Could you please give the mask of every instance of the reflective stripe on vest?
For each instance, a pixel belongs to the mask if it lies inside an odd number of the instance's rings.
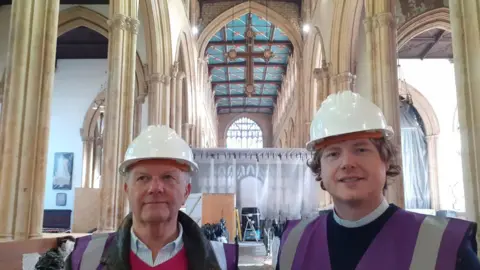
[[[109,236],[109,233],[95,233],[97,234],[92,234],[92,238],[89,242],[85,251],[82,256],[80,267],[80,270],[90,270],[95,269],[99,266],[105,245]]]
[[[214,241],[210,241],[212,247],[217,259],[217,261],[220,267],[220,269],[225,270],[227,270],[227,260],[225,251],[224,246],[222,242]]]
[[[421,225],[417,238],[411,264],[410,265],[410,270],[435,269],[442,239],[444,233],[449,221],[449,219],[432,216],[426,216]]]
[[[432,216],[426,216],[423,220],[417,235],[415,247],[409,270],[416,270],[435,269],[442,239],[445,231],[449,222],[449,219]],[[308,225],[310,224],[318,218],[318,216],[313,218],[302,220],[289,233],[281,250],[280,261],[280,270],[288,270],[292,269],[297,249],[303,234]],[[319,240],[320,241],[327,241],[327,239]]]
[[[297,248],[303,233],[306,227],[318,217],[316,216],[307,219],[301,220],[291,231],[288,235],[287,239],[286,239],[281,251],[280,260],[280,270],[287,269],[292,269],[292,267]]]

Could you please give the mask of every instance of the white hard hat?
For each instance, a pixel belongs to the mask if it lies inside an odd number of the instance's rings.
[[[328,138],[343,135],[361,132],[381,132],[382,136],[390,139],[394,133],[392,128],[388,124],[381,109],[372,102],[351,91],[342,91],[328,96],[326,100],[322,103],[320,108],[315,115],[310,127],[310,140],[306,146],[309,151],[314,150],[316,145]]]
[[[172,129],[167,126],[152,125],[147,127],[140,135],[133,140],[126,151],[124,160],[119,167],[119,172],[124,175],[130,165],[141,160],[164,159],[174,160],[182,164],[187,164],[190,168],[191,172],[198,172],[198,165],[195,163],[193,153],[188,144]]]

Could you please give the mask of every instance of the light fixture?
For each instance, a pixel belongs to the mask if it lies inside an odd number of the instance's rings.
[[[310,25],[306,23],[307,24],[303,24],[303,28],[302,26],[303,32],[308,33],[310,30]]]
[[[198,34],[199,31],[197,26],[194,26],[193,25],[192,30],[193,35],[194,35]]]

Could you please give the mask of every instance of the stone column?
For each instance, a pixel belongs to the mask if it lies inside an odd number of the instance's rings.
[[[480,170],[479,146],[480,144],[480,107],[476,104],[480,98],[480,77],[477,75],[480,70],[480,30],[478,1],[472,0],[466,0],[460,1],[454,0],[450,0],[450,18],[452,30],[453,47],[455,78],[457,90],[458,114],[460,129],[462,148],[462,152],[463,174],[467,216],[469,220],[480,222]],[[477,231],[477,240],[480,240],[480,232]]]
[[[184,123],[182,126],[184,136],[184,140],[191,146],[192,145],[191,140],[191,131],[192,125],[188,123]]]
[[[175,62],[172,67],[172,74],[170,92],[170,100],[169,105],[170,103],[170,109],[169,126],[173,129],[175,130],[176,120],[176,114],[177,110],[176,109],[177,89],[177,84],[178,78],[177,78],[179,71],[179,63]]]
[[[170,103],[169,97],[170,93],[169,92],[171,77],[167,75],[163,74],[156,73],[152,73],[150,76],[148,83],[149,83],[149,96],[148,100],[149,104],[149,109],[148,124],[151,125],[167,124],[167,115],[169,115],[169,101]]]
[[[93,183],[94,153],[94,138],[90,137],[83,137],[82,140],[83,144],[82,173],[82,188],[91,188],[93,187]],[[83,131],[80,132],[83,133]]]
[[[176,99],[175,108],[176,112],[175,125],[175,129],[176,131],[181,137],[186,138],[186,134],[182,129],[183,118],[184,118],[183,114],[184,106],[186,106],[189,104],[184,103],[184,98],[183,83],[186,76],[185,72],[181,71],[178,75],[177,80]]]
[[[373,100],[383,111],[388,122],[393,128],[395,132],[394,143],[401,149],[399,110],[399,100],[397,66],[396,30],[395,13],[395,2],[390,0],[365,0],[366,16],[364,24],[366,28],[367,38],[367,46],[366,51],[370,52],[369,65],[371,67],[369,80],[370,86],[366,88],[373,90],[371,96]],[[394,179],[391,182],[386,194],[389,201],[401,207],[404,207],[404,196],[403,179],[401,176]],[[397,163],[401,164],[401,156],[399,152]]]
[[[100,219],[98,226],[98,231],[114,231],[126,214],[126,201],[123,189],[123,179],[118,173],[118,165],[122,161],[126,150],[132,139],[133,130],[135,82],[136,52],[136,42],[139,22],[137,18],[138,0],[111,0],[110,4],[109,25],[109,70],[108,87],[106,93],[106,105],[104,137],[109,139],[104,140],[103,169],[101,191]]]
[[[5,104],[0,137],[2,141],[0,172],[0,197],[3,201],[0,205],[0,241],[19,240],[41,237],[42,233],[44,192],[45,185],[50,119],[50,111],[54,74],[59,7],[59,0],[45,0],[43,1],[13,1],[11,12],[11,20],[5,83]]]
[[[143,110],[143,105],[145,102],[146,97],[146,93],[144,92],[136,97],[135,102],[134,122],[133,129],[133,138],[137,137],[140,133],[142,128]],[[147,113],[149,112],[144,112]]]

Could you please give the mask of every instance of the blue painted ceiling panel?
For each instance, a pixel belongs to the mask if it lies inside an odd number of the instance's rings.
[[[284,32],[273,24],[268,19],[252,14],[247,14],[232,20],[212,37],[206,52],[210,66],[210,73],[212,81],[215,85],[214,90],[217,97],[217,113],[243,112],[247,111],[255,112],[272,113],[274,105],[289,58],[293,51],[293,46]],[[247,72],[252,72],[254,87],[253,97],[246,97],[246,87],[248,80]],[[246,32],[250,29],[254,31],[253,45],[249,44]],[[233,59],[228,59],[228,52],[233,49],[237,52],[237,57]],[[273,54],[266,62],[263,54],[269,49]],[[247,65],[251,60],[253,64],[253,71],[249,71]]]

